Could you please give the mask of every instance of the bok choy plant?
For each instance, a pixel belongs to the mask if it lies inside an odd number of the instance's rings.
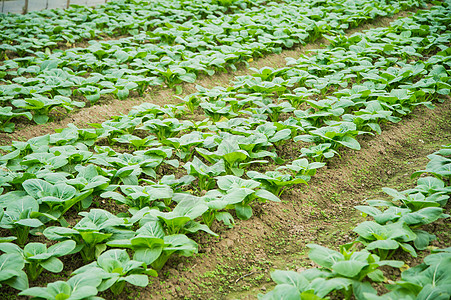
[[[234,207],[236,211],[237,217],[243,220],[249,219],[253,215],[251,204],[254,200],[259,200],[264,202],[268,200],[276,202],[280,202],[280,199],[272,193],[262,188],[260,188],[262,184],[254,180],[247,180],[231,175],[222,176],[216,177],[217,183],[218,188],[227,196],[235,198],[242,199],[241,202],[234,203]]]
[[[184,167],[187,171],[189,175],[195,176],[198,180],[198,186],[200,191],[204,190],[207,191],[215,187],[215,183],[214,177],[224,174],[226,172],[225,167],[225,163],[223,159],[220,160],[214,164],[210,166],[206,165],[200,160],[195,156],[192,161],[185,164]]]
[[[98,209],[91,209],[90,212],[81,212],[80,215],[84,216],[73,228],[57,227],[52,226],[45,229],[42,233],[49,239],[59,241],[71,240],[76,242],[76,246],[72,253],[80,252],[81,256],[85,262],[91,262],[103,252],[106,250],[106,242],[110,239],[114,239],[133,236],[134,232],[126,229],[133,224],[126,224],[124,219],[118,217],[104,210]]]
[[[19,290],[23,290],[28,289],[29,286],[27,274],[23,270],[25,263],[23,256],[17,253],[1,254],[0,257],[0,284],[5,284],[15,289]]]
[[[136,236],[126,239],[118,239],[108,242],[107,245],[111,247],[129,248],[134,251],[133,259],[137,261],[145,263],[147,265],[151,265],[154,269],[159,270],[163,267],[172,254],[178,254],[184,256],[191,256],[198,251],[198,244],[183,234],[166,235],[163,226],[160,222],[148,222],[136,231]]]
[[[163,200],[163,206],[169,206],[171,199],[173,195],[173,189],[166,185],[157,185],[152,185],[141,186],[135,185],[121,185],[119,186],[121,190],[124,195],[117,192],[109,191],[105,192],[100,195],[103,198],[111,198],[115,200],[119,203],[127,205],[132,208],[140,209],[149,206],[158,206],[157,200]]]
[[[2,196],[1,206],[6,208],[0,221],[0,227],[9,230],[17,238],[16,241],[18,245],[22,246],[26,243],[31,228],[38,228],[45,224],[37,218],[39,214],[39,205],[37,201],[22,191],[16,191],[14,192],[10,192]]]
[[[294,177],[289,174],[284,174],[277,171],[269,171],[264,174],[254,171],[250,171],[246,173],[249,178],[256,181],[262,183],[262,187],[267,190],[274,194],[275,196],[280,197],[283,192],[289,187],[296,184],[307,184],[307,182],[304,178],[300,177]]]
[[[23,249],[12,243],[0,243],[0,250],[8,254],[16,253],[22,256],[25,261],[25,268],[29,278],[33,281],[37,280],[39,276],[44,269],[54,273],[60,273],[63,269],[63,263],[57,258],[66,255],[72,252],[76,246],[76,242],[68,240],[53,245],[48,248],[45,244],[39,243],[27,243]]]
[[[110,289],[115,296],[116,296],[122,293],[126,283],[141,287],[145,287],[149,284],[148,276],[157,276],[156,270],[148,269],[145,263],[132,260],[129,257],[126,250],[112,249],[101,254],[96,261],[82,267],[74,271],[72,275],[82,274],[88,276],[90,274],[94,274],[102,280],[97,289],[100,292]]]
[[[373,300],[406,299],[437,299],[442,300],[449,299],[451,292],[449,286],[451,282],[451,277],[449,273],[451,255],[450,248],[440,249],[432,250],[432,253],[424,258],[424,262],[406,270],[401,273],[401,280],[393,283],[389,286],[390,292],[380,296],[372,294],[364,294],[366,299]]]
[[[417,256],[415,249],[408,242],[412,242],[416,239],[416,235],[412,230],[404,221],[400,221],[393,223],[382,225],[372,221],[366,221],[359,224],[353,231],[357,233],[359,236],[356,240],[364,245],[366,250],[377,252],[381,259],[389,259],[395,252],[399,248],[400,248],[415,257]]]
[[[103,279],[96,274],[91,273],[87,274],[79,274],[72,277],[66,281],[58,281],[50,283],[45,287],[34,287],[26,289],[18,294],[22,296],[31,296],[40,299],[45,299],[49,300],[60,299],[74,300],[79,299],[100,300],[104,298],[95,297],[98,292],[97,288],[101,283]]]

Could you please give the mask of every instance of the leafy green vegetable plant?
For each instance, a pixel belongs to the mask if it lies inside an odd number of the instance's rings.
[[[28,276],[32,281],[37,280],[39,276],[44,269],[54,273],[60,273],[63,269],[63,263],[57,258],[69,254],[76,248],[76,242],[68,240],[53,245],[48,248],[45,244],[39,243],[27,243],[23,250],[15,244],[9,243],[0,243],[0,250],[8,254],[15,253],[20,254],[25,260],[25,265]]]
[[[102,279],[101,283],[96,289],[101,292],[110,289],[115,296],[120,295],[123,291],[126,283],[141,287],[145,287],[149,284],[148,276],[157,276],[156,271],[147,268],[146,264],[138,261],[130,260],[129,256],[125,250],[116,249],[112,249],[101,254],[96,261],[82,267],[74,271],[71,275],[85,274],[83,275],[94,274]]]
[[[39,94],[35,94],[30,98],[25,98],[22,100],[14,100],[12,103],[15,107],[32,111],[34,112],[33,119],[37,124],[42,124],[46,123],[49,119],[49,115],[50,111],[57,107],[63,107],[67,112],[71,111],[75,107],[82,107],[86,104],[83,102],[73,101],[67,97],[58,95],[51,99]]]
[[[232,174],[236,176],[240,176],[244,174],[244,167],[252,163],[266,163],[266,160],[250,160],[255,156],[240,148],[240,146],[234,139],[230,138],[224,138],[218,146],[217,150],[214,152],[209,151],[203,148],[197,147],[196,150],[201,156],[211,163],[216,163],[223,159],[225,168],[227,174]],[[262,155],[269,155],[273,156],[275,155],[267,151]]]
[[[187,162],[184,167],[187,171],[189,175],[192,175],[198,178],[198,186],[200,191],[204,190],[207,191],[215,187],[215,182],[214,177],[226,173],[224,160],[222,159],[210,166],[205,164],[195,156],[191,162]]]
[[[450,248],[433,250],[433,253],[425,257],[423,263],[408,269],[402,272],[400,281],[395,282],[389,286],[390,292],[381,296],[365,294],[365,297],[370,300],[408,299],[449,299],[451,292],[450,288],[451,278],[449,273],[451,254]]]
[[[89,274],[79,274],[72,277],[66,281],[58,281],[48,284],[47,287],[33,287],[23,291],[18,295],[25,296],[31,296],[40,299],[46,299],[50,300],[59,299],[75,300],[79,299],[96,300],[104,299],[96,296],[98,292],[97,287],[101,284],[102,280],[97,274]]]
[[[373,206],[356,206],[356,208],[364,213],[364,215],[368,215],[374,218],[377,223],[383,225],[388,223],[401,222],[405,222],[412,230],[416,236],[414,243],[415,248],[419,250],[424,250],[428,246],[430,242],[436,238],[436,236],[418,228],[421,226],[432,223],[441,218],[447,218],[450,216],[444,213],[443,208],[437,207],[426,207],[414,212],[407,208],[402,208],[395,206],[391,206],[383,211]]]
[[[324,164],[326,163],[314,162],[310,163],[307,159],[303,158],[292,161],[291,163],[284,166],[279,167],[275,170],[289,170],[295,178],[301,178],[305,180],[305,181],[309,181],[311,177],[315,175],[318,169],[326,165]]]
[[[334,157],[336,153],[338,155],[339,155],[337,151],[332,148],[332,143],[323,143],[318,145],[309,147],[310,148],[302,148],[301,150],[302,156],[305,156],[314,160],[317,162],[321,162],[325,159],[324,158],[328,159]]]
[[[28,194],[38,201],[40,204],[39,210],[42,216],[53,220],[61,218],[66,211],[67,211],[73,206],[87,197],[93,192],[93,189],[85,190],[80,192],[76,190],[76,188],[65,183],[52,184],[44,180],[38,179],[28,179],[23,183],[23,187]]]
[[[417,255],[415,249],[407,242],[412,242],[416,239],[416,235],[404,221],[399,221],[385,225],[381,225],[372,221],[366,221],[359,224],[354,230],[359,236],[356,240],[356,242],[361,242],[368,251],[376,251],[381,259],[390,258],[398,248],[400,248],[409,253],[416,258]]]
[[[310,131],[308,135],[303,135],[295,137],[294,140],[296,141],[313,142],[317,144],[330,143],[334,149],[338,148],[340,146],[344,146],[356,150],[360,150],[360,145],[355,138],[355,136],[366,133],[368,132],[359,131],[354,123],[348,122],[338,122],[333,125],[324,127],[314,130]]]
[[[150,222],[158,222],[162,224],[166,235],[170,235],[182,233],[185,234],[194,233],[200,230],[216,236],[218,235],[211,231],[209,227],[194,220],[203,215],[208,210],[208,206],[202,201],[192,198],[190,199],[184,199],[177,204],[171,212],[162,212],[158,210],[152,209],[140,220],[140,224],[143,225]]]
[[[261,183],[263,188],[269,191],[278,197],[284,192],[286,188],[296,184],[307,184],[307,182],[304,178],[300,177],[294,177],[288,174],[281,173],[277,171],[269,171],[264,174],[254,171],[250,171],[246,173],[249,178],[253,180],[257,181]]]
[[[193,148],[203,143],[205,137],[201,133],[197,131],[193,131],[193,132],[185,134],[178,138],[176,137],[166,139],[162,141],[163,144],[169,146],[173,147],[175,150],[175,155],[185,162],[189,161],[192,157],[194,153]]]
[[[230,201],[235,198],[240,200],[240,202],[236,202],[234,206],[238,218],[245,220],[249,219],[253,214],[251,205],[252,201],[257,200],[264,201],[268,200],[276,202],[280,202],[280,199],[272,193],[264,189],[260,188],[261,184],[254,180],[247,180],[231,175],[222,176],[216,177],[218,188],[226,194],[231,199],[227,201]]]
[[[9,229],[12,234],[17,237],[16,243],[22,246],[26,243],[31,228],[35,228],[45,225],[38,218],[33,216],[38,215],[39,209],[39,205],[37,201],[23,192],[11,192],[5,195],[10,195],[9,199],[5,198],[4,202],[0,204],[6,209],[0,222],[0,228]]]
[[[131,146],[136,150],[141,150],[145,149],[149,147],[157,146],[161,146],[159,142],[154,139],[156,139],[155,137],[150,135],[144,138],[142,138],[129,134],[125,134],[118,137],[111,139],[116,142],[132,145]]]
[[[23,256],[17,253],[1,254],[0,257],[0,284],[5,284],[10,286],[15,289],[19,290],[23,290],[28,289],[29,286],[27,274],[23,270],[25,263]]]
[[[451,145],[448,145],[428,156],[430,160],[424,170],[420,170],[412,174],[413,178],[425,173],[431,174],[441,179],[446,179],[449,181],[451,178],[451,157],[450,159],[451,153]]]
[[[91,209],[90,212],[81,212],[80,215],[85,216],[73,228],[57,227],[47,227],[42,233],[49,239],[59,241],[71,240],[76,242],[76,246],[72,253],[80,252],[82,257],[85,262],[91,262],[103,252],[106,250],[106,240],[111,239],[133,236],[133,232],[125,229],[133,224],[125,224],[125,220],[117,217],[114,215],[104,210],[98,209]]]
[[[0,107],[0,131],[6,132],[9,133],[13,132],[15,128],[15,123],[10,121],[14,118],[22,117],[26,117],[28,120],[32,120],[33,116],[30,112],[18,112],[14,111],[12,107]]]
[[[163,141],[169,138],[175,137],[177,134],[185,129],[190,125],[190,121],[181,121],[175,118],[168,118],[163,120],[157,119],[152,119],[144,122],[142,126],[138,127],[138,129],[145,130],[156,135],[159,141]]]
[[[165,185],[148,185],[144,186],[130,185],[120,185],[119,187],[124,195],[117,192],[109,191],[105,192],[100,195],[103,198],[111,198],[115,200],[119,203],[128,205],[130,207],[139,209],[143,208],[147,206],[151,206],[156,205],[156,200],[163,200],[168,206],[173,194],[173,190],[169,186]]]
[[[376,293],[375,289],[364,279],[368,278],[377,282],[382,282],[385,278],[379,267],[387,265],[399,268],[405,264],[401,261],[386,261],[382,260],[376,255],[365,250],[357,252],[348,246],[341,246],[339,252],[314,244],[309,244],[309,258],[321,267],[319,270],[315,269],[307,270],[300,273],[289,271],[276,271],[271,274],[271,278],[279,284],[279,287],[259,299],[323,299],[333,291],[340,291],[343,295],[344,299],[351,299],[352,295],[359,299],[366,299],[363,293],[372,295]]]
[[[160,222],[148,222],[136,231],[136,236],[129,239],[122,239],[112,240],[106,244],[111,247],[131,248],[134,252],[133,259],[152,266],[155,270],[160,270],[171,256],[171,255],[176,254],[184,256],[191,256],[198,252],[198,244],[183,234],[165,235],[164,228]]]

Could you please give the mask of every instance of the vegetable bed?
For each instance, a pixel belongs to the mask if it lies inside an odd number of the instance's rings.
[[[235,64],[245,63],[253,58],[315,40],[325,34],[341,34],[343,30],[379,16],[391,15],[401,10],[421,6],[424,1],[391,1],[388,5],[378,1],[330,1],[313,2],[288,1],[241,9],[229,14],[209,15],[204,13],[178,21],[166,16],[155,16],[153,28],[133,29],[131,37],[109,40],[91,40],[86,47],[76,47],[65,50],[51,49],[50,45],[35,48],[28,42],[12,46],[5,39],[3,55],[5,59],[0,66],[1,131],[13,132],[16,120],[32,120],[38,124],[44,124],[59,114],[65,114],[76,108],[94,104],[107,95],[112,95],[119,99],[126,99],[133,90],[140,96],[153,87],[169,86],[180,93],[182,82],[194,83],[199,75],[212,75],[218,71],[236,70]],[[17,52],[21,45],[32,49],[20,51],[21,57],[8,59],[8,51]],[[128,8],[120,15],[129,17]],[[199,2],[199,6],[208,6],[213,4]],[[200,9],[195,4],[192,10]],[[136,7],[143,4],[129,4]],[[13,17],[10,24],[16,24]],[[37,19],[48,20],[43,16]],[[113,25],[122,28],[126,25]],[[96,21],[102,20],[94,16]]]
[[[175,256],[191,257],[199,251],[198,237],[217,236],[212,226],[233,227],[236,219],[249,220],[255,213],[256,203],[277,202],[291,186],[304,185],[333,158],[348,150],[359,150],[362,136],[381,134],[384,124],[398,122],[420,105],[433,109],[435,101],[444,101],[450,92],[450,38],[451,1],[437,2],[428,10],[420,10],[414,16],[397,20],[388,27],[345,36],[341,30],[366,19],[420,4],[415,1],[396,1],[397,5],[377,7],[377,1],[357,1],[351,14],[336,2],[314,1],[301,4],[288,1],[268,4],[264,10],[259,7],[241,8],[254,16],[247,18],[235,11],[201,20],[189,20],[190,25],[209,23],[211,35],[206,38],[217,41],[225,27],[223,22],[240,24],[248,29],[255,25],[255,36],[246,35],[238,42],[221,40],[221,49],[257,46],[264,50],[230,54],[235,62],[311,40],[325,33],[330,42],[329,48],[315,50],[297,59],[287,59],[287,67],[254,69],[254,74],[237,77],[230,87],[198,88],[198,92],[182,98],[183,104],[160,106],[148,103],[135,107],[130,113],[87,128],[78,128],[72,124],[54,133],[3,146],[4,155],[0,156],[0,199],[1,257],[0,282],[17,290],[19,294],[45,299],[95,299],[120,295],[128,284],[143,287]],[[95,103],[100,93],[112,93],[124,100],[134,88],[144,93],[150,81],[176,85],[181,81],[193,82],[200,71],[209,73],[210,66],[195,68],[194,60],[205,62],[205,54],[219,60],[220,55],[204,41],[189,50],[172,44],[186,42],[183,36],[170,37],[181,30],[163,31],[155,41],[163,42],[162,48],[148,41],[149,33],[115,41],[92,42],[90,47],[71,50],[39,52],[32,56],[3,61],[3,98],[13,105],[2,107],[6,115],[2,130],[13,131],[13,123],[9,123],[15,112],[45,124],[52,108],[61,105],[68,110],[84,104],[69,98],[84,85]],[[317,245],[310,245],[312,260],[324,269],[300,273],[275,271],[273,278],[279,285],[262,299],[279,299],[283,297],[322,299],[332,291],[342,291],[345,298],[379,299],[370,283],[386,280],[379,266],[403,267],[404,263],[390,259],[395,252],[403,250],[413,255],[427,248],[434,236],[418,227],[447,217],[444,208],[449,197],[449,146],[430,157],[431,162],[423,172],[433,176],[419,178],[417,188],[401,192],[385,189],[394,201],[369,202],[369,206],[357,208],[376,220],[363,222],[354,230],[360,237],[337,252]],[[448,278],[444,272],[443,282],[428,282],[430,270],[445,267],[438,260],[449,260],[449,250],[445,249],[427,257],[424,264],[404,272],[394,291],[381,297],[449,297]],[[81,265],[62,281],[49,282],[46,287],[37,287],[32,283],[45,272],[60,273],[68,256]],[[280,20],[285,14],[312,21],[309,32]],[[278,23],[269,29],[274,35],[259,45],[252,39],[265,37],[256,24],[267,24]],[[181,52],[158,56],[147,50],[165,48]],[[47,75],[60,77],[60,85],[51,86]],[[90,61],[77,55],[90,55],[92,65],[78,65]],[[25,89],[33,90],[32,98],[23,98]],[[294,148],[297,155],[286,155],[285,148]],[[416,275],[427,278],[421,282],[411,282]],[[280,31],[277,26],[289,27],[291,32]],[[223,58],[222,69],[228,61]],[[142,69],[138,62],[147,64]]]

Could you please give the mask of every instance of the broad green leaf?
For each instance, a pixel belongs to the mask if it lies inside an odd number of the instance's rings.
[[[51,257],[51,258],[40,262],[40,265],[45,269],[49,271],[54,273],[58,273],[62,271],[63,269],[63,264],[59,259],[55,257]]]
[[[362,269],[369,265],[368,264],[368,263],[360,261],[354,260],[348,260],[344,261],[339,261],[333,264],[332,269],[335,272],[345,277],[347,277],[351,278],[356,276],[360,273]]]
[[[235,206],[236,213],[238,218],[242,220],[248,220],[252,215],[253,214],[251,206],[247,204],[237,203]]]

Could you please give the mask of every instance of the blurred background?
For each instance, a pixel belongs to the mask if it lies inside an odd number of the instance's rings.
[[[0,0],[0,8],[2,13],[23,13],[29,11],[33,11],[46,9],[63,8],[67,8],[68,5],[74,4],[79,5],[94,6],[102,4],[110,0]]]

